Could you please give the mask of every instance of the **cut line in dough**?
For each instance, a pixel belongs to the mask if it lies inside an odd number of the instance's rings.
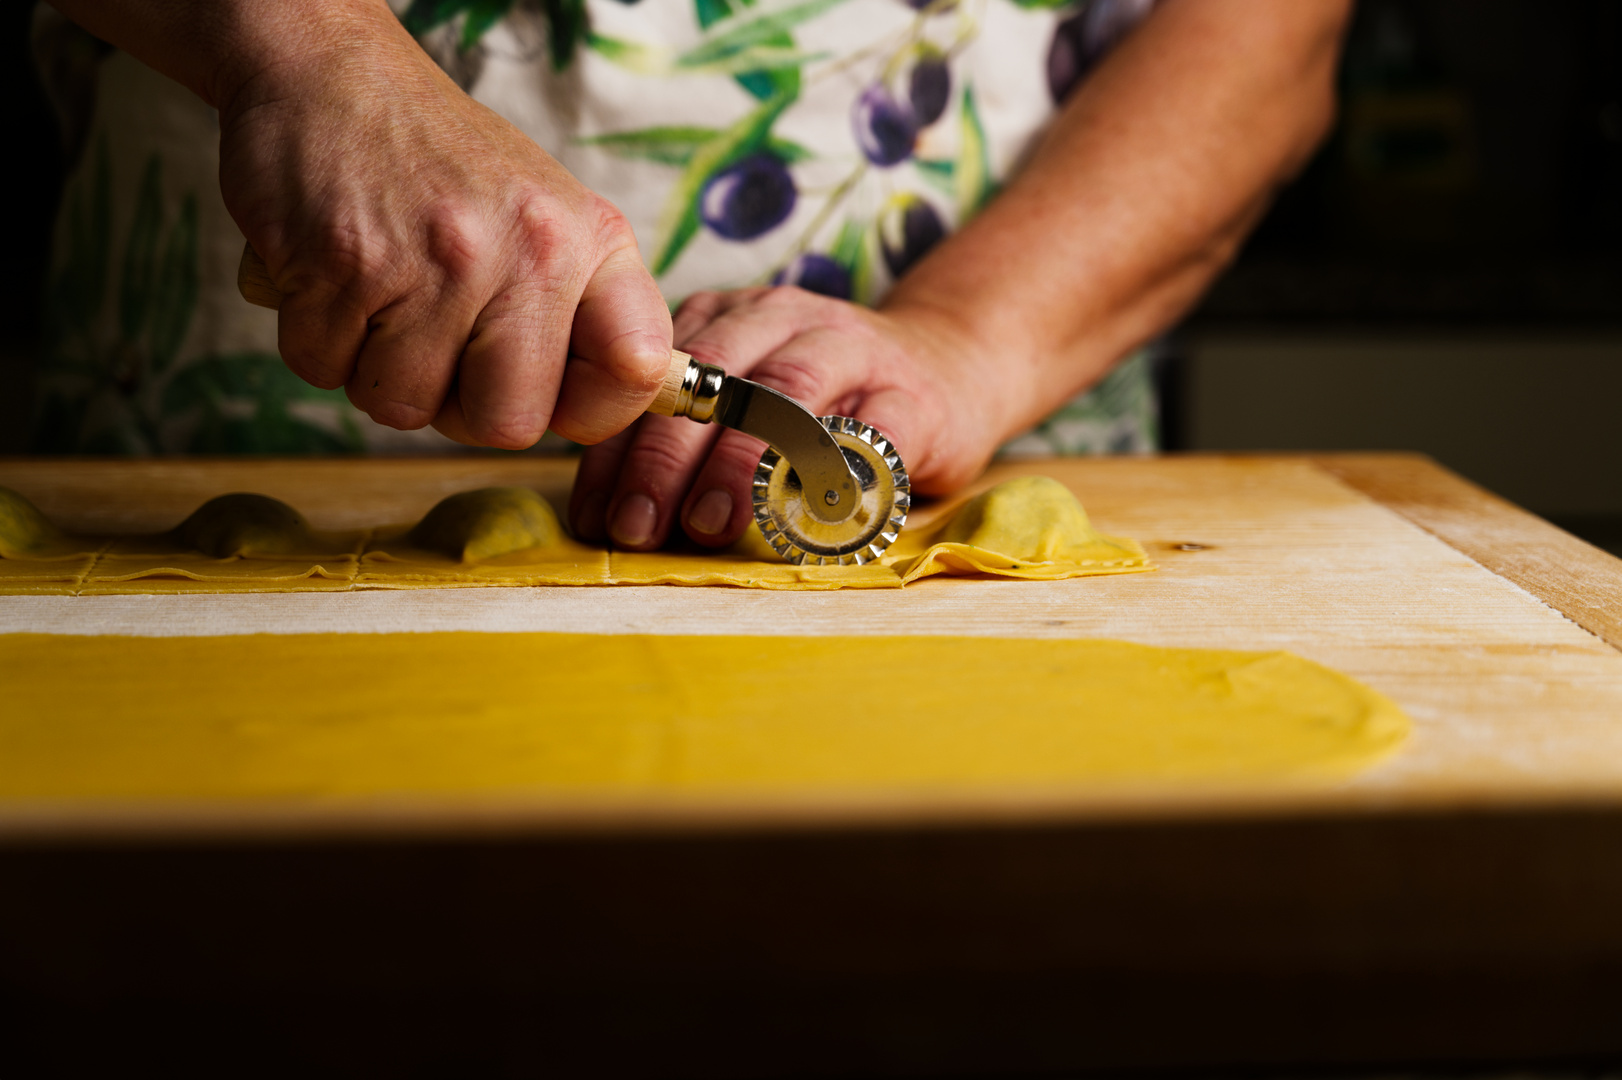
[[[583,543],[566,534],[548,501],[528,488],[486,488],[447,497],[417,523],[342,533],[318,532],[291,506],[265,496],[240,493],[211,499],[170,532],[148,536],[74,537],[60,532],[19,495],[0,488],[0,594],[52,592],[62,594],[308,591],[550,585],[715,585],[784,590],[895,588],[935,574],[982,575],[1041,580],[1139,572],[1153,568],[1136,541],[1099,534],[1070,490],[1048,477],[1023,477],[996,486],[929,522],[905,532],[880,560],[861,566],[794,566],[781,560],[754,528],[726,551],[622,552]]]

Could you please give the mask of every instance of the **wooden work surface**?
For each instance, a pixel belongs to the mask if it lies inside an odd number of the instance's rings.
[[[0,598],[0,631],[143,635],[454,630],[793,635],[930,634],[1117,639],[1168,646],[1289,650],[1352,675],[1397,700],[1416,722],[1411,741],[1392,758],[1345,785],[1153,788],[987,793],[796,806],[729,804],[716,811],[723,821],[935,817],[967,814],[1196,813],[1222,807],[1391,809],[1418,805],[1513,805],[1530,801],[1622,803],[1622,563],[1475,488],[1420,457],[1390,455],[1310,459],[1272,456],[1048,461],[997,467],[982,483],[1039,470],[1074,488],[1102,530],[1140,538],[1159,567],[1155,573],[1055,582],[932,579],[898,591],[777,593],[727,588],[516,588],[327,594]],[[238,489],[274,495],[301,509],[317,527],[344,528],[415,520],[445,494],[491,484],[532,484],[562,506],[573,466],[569,460],[514,457],[341,462],[12,462],[0,464],[0,481],[26,494],[61,525],[84,532],[169,529],[208,497]],[[427,804],[405,799],[372,816],[418,827],[460,819],[509,825],[578,819],[551,806]],[[0,813],[0,825],[49,827],[39,816]],[[291,810],[306,826],[343,812]],[[657,825],[661,813],[640,807],[633,819]],[[232,817],[209,811],[211,828]],[[692,806],[669,815],[691,821]]]
[[[0,817],[0,990],[46,1065],[100,1061],[77,1031],[98,1029],[118,1052],[157,1041],[184,1014],[186,1046],[260,1046],[287,1070],[414,1074],[425,1061],[473,1063],[457,1072],[728,1076],[1006,1073],[1079,1068],[1336,1065],[1622,1056],[1622,575],[1622,563],[1415,456],[1265,456],[1053,461],[1001,467],[989,479],[1038,470],[1072,485],[1101,529],[1141,539],[1158,571],[1053,583],[930,579],[901,591],[776,593],[720,588],[495,589],[385,593],[0,598],[0,632],[159,635],[436,630],[1099,637],[1162,645],[1290,650],[1353,675],[1397,700],[1415,721],[1411,740],[1392,757],[1345,784],[987,794],[827,805],[732,804],[699,819],[656,804],[593,821],[544,805],[394,804],[367,812],[308,806],[271,824],[218,808],[144,818],[59,807]],[[321,527],[412,521],[444,494],[490,484],[527,483],[561,496],[571,465],[532,457],[341,462],[0,462],[0,480],[73,529],[167,529],[211,495],[246,489],[286,499]]]

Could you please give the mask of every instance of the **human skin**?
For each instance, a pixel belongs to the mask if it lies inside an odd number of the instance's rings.
[[[433,426],[462,442],[514,449],[531,446],[549,427],[576,441],[594,443],[628,426],[651,403],[667,369],[672,332],[669,312],[622,216],[509,123],[467,96],[430,60],[381,0],[55,0],[68,17],[188,87],[220,111],[221,186],[226,205],[285,296],[279,311],[279,346],[288,367],[317,387],[344,387],[351,401],[380,423],[403,429]]]
[[[1023,169],[984,211],[907,271],[876,311],[786,287],[694,294],[676,311],[676,347],[791,395],[819,414],[853,415],[890,436],[905,461],[915,492],[947,494],[978,475],[998,446],[1101,378],[1115,362],[1177,321],[1230,260],[1279,187],[1298,171],[1327,131],[1333,115],[1335,61],[1351,6],[1349,0],[1165,0],[1078,86]],[[680,521],[687,535],[709,546],[731,543],[751,521],[750,483],[762,445],[747,436],[652,416],[585,453],[570,505],[575,531],[637,550],[657,547]]]
[[[280,312],[281,354],[293,370],[320,387],[344,386],[357,407],[394,428],[434,426],[459,441],[510,448],[529,446],[548,428],[587,444],[569,513],[576,533],[641,551],[662,545],[675,527],[712,547],[733,542],[751,522],[749,484],[762,444],[738,433],[640,413],[654,396],[671,345],[795,396],[815,412],[857,416],[894,440],[919,493],[948,493],[974,477],[1001,443],[1102,377],[1116,361],[1178,319],[1228,262],[1273,195],[1319,143],[1333,114],[1333,67],[1351,0],[1166,0],[1080,84],[1022,170],[981,214],[910,268],[877,311],[788,287],[692,295],[671,320],[622,217],[523,135],[453,86],[377,0],[53,0],[86,28],[189,87],[221,110],[221,184],[227,205],[286,296]]]

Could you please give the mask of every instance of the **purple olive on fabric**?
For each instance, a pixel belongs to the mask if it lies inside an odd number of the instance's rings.
[[[715,174],[705,185],[698,200],[702,222],[723,238],[731,240],[748,240],[760,236],[783,222],[795,208],[797,189],[785,164],[773,154],[761,152],[748,156]]]
[[[1047,59],[1047,75],[1050,94],[1056,103],[1062,102],[1102,58],[1146,16],[1154,6],[1155,0],[1094,0],[1079,12],[1057,23]]]
[[[909,102],[919,128],[927,127],[937,121],[944,113],[951,93],[951,72],[946,57],[937,50],[931,48],[920,51],[908,75],[908,92]]]
[[[947,0],[939,5],[930,13],[936,15],[946,13],[956,9],[957,4],[956,0]],[[934,0],[903,0],[907,5],[915,10],[923,10],[931,6]]]
[[[894,197],[886,203],[879,217],[878,228],[881,252],[892,277],[898,278],[946,235],[946,229],[935,209],[919,195],[906,193]]]
[[[805,253],[798,256],[772,278],[772,285],[793,285],[811,292],[841,300],[850,300],[853,291],[851,275],[844,267],[825,254]]]
[[[858,96],[852,107],[852,122],[856,141],[867,159],[877,166],[888,167],[904,161],[912,154],[920,126],[911,104],[898,101],[885,84],[875,83]]]

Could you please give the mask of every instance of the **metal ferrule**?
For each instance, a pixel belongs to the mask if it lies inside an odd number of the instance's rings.
[[[677,396],[674,415],[686,417],[701,423],[714,421],[718,401],[726,374],[724,370],[714,365],[703,364],[696,360],[690,360]]]

